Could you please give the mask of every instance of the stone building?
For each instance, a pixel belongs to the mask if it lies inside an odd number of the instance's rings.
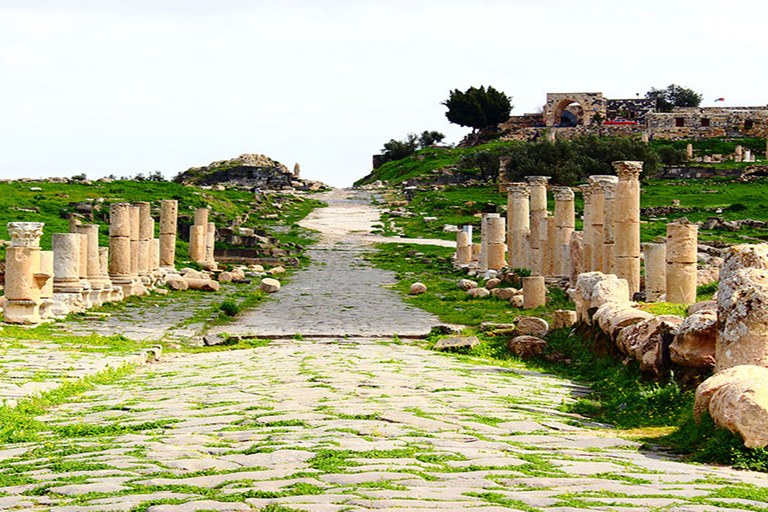
[[[534,140],[547,133],[551,136],[553,131],[557,138],[569,138],[591,134],[608,135],[629,135],[636,134],[659,139],[703,139],[717,137],[766,137],[768,133],[768,107],[677,107],[670,113],[658,112],[653,100],[644,98],[624,99],[607,99],[600,92],[548,93],[546,102],[541,113],[513,116],[507,121],[499,125],[499,130],[507,132],[503,140]]]

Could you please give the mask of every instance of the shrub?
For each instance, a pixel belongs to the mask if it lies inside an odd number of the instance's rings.
[[[240,307],[236,301],[231,299],[227,299],[221,303],[219,309],[228,316],[232,317],[236,315],[240,312]]]

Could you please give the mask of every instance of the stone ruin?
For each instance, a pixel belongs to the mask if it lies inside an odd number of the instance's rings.
[[[145,295],[157,286],[167,285],[174,289],[218,289],[218,284],[202,274],[187,272],[182,276],[175,269],[178,204],[176,200],[162,200],[161,204],[159,238],[155,238],[155,223],[150,214],[151,203],[145,202],[110,204],[109,247],[99,247],[99,224],[83,224],[72,217],[69,233],[53,233],[52,238],[52,251],[41,251],[40,244],[44,224],[36,222],[12,222],[8,224],[12,244],[7,251],[3,309],[5,322],[33,325],[49,319],[62,318],[70,313],[80,313],[108,302],[119,301],[133,295]],[[215,224],[207,222],[208,209],[200,209],[197,237],[189,248],[196,247],[193,259],[209,269],[216,269],[213,253]]]
[[[593,176],[579,188],[584,197],[583,232],[575,231],[574,192],[570,187],[554,187],[554,217],[547,210],[546,196],[547,178],[534,176],[520,183],[501,183],[500,190],[507,193],[506,246],[500,232],[506,228],[500,214],[482,214],[480,244],[472,244],[472,226],[464,226],[457,234],[456,265],[493,281],[505,267],[527,269],[532,275],[522,279],[522,301],[517,294],[510,294],[511,305],[531,309],[545,304],[546,283],[566,285],[576,307],[576,313],[559,311],[555,318],[557,326],[588,325],[600,332],[628,356],[638,360],[642,373],[663,381],[674,364],[676,380],[685,387],[697,387],[695,411],[697,418],[707,412],[718,425],[741,434],[747,447],[768,447],[768,250],[767,244],[734,246],[726,251],[724,260],[712,280],[720,280],[716,300],[696,303],[699,252],[697,224],[680,221],[667,223],[666,240],[640,245],[640,162],[622,161],[613,163],[618,176]],[[635,300],[672,302],[689,306],[687,316],[655,315],[643,310]],[[714,369],[715,375],[700,384],[701,376]],[[645,275],[641,280],[641,257],[644,261]],[[516,353],[528,349],[515,344]]]

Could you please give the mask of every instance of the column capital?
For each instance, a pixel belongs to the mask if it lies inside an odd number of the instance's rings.
[[[620,180],[625,180],[638,179],[643,167],[643,161],[614,161],[612,164]]]
[[[574,193],[571,187],[563,186],[559,186],[552,189],[555,201],[574,201],[575,197]]]
[[[547,186],[548,182],[552,177],[546,176],[525,176],[526,181],[527,180],[530,187],[537,186]]]
[[[40,239],[43,234],[43,226],[46,224],[39,222],[8,222],[7,228],[11,237],[11,247],[39,247]]]
[[[593,193],[604,194],[607,198],[610,194],[610,199],[614,198],[616,185],[618,182],[618,177],[611,175],[595,175],[589,177],[589,183],[593,190]]]
[[[511,195],[516,199],[527,198],[530,196],[530,188],[528,184],[523,182],[510,182],[504,184],[504,191]]]
[[[578,187],[582,193],[585,201],[587,201],[591,200],[591,196],[593,192],[593,187],[589,184],[583,184],[578,186]]]

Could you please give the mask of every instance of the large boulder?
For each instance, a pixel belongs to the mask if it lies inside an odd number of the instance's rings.
[[[461,279],[457,284],[458,288],[462,290],[467,291],[474,288],[477,288],[478,284],[477,282],[467,279]]]
[[[591,316],[598,308],[607,303],[615,302],[620,303],[629,303],[629,288],[626,280],[620,279],[614,275],[597,272],[588,272],[579,274],[573,296],[578,320],[589,323]]]
[[[466,293],[469,297],[474,298],[484,298],[490,296],[490,291],[485,288],[470,288]]]
[[[187,280],[181,277],[174,277],[166,279],[166,285],[172,290],[180,291],[187,290],[189,287]]]
[[[663,315],[650,318],[628,326],[622,329],[616,337],[616,345],[624,353],[634,358],[640,362],[641,371],[659,376],[666,374],[670,363],[668,347],[672,341],[679,326],[683,321],[682,317],[671,315]]]
[[[762,448],[768,445],[768,368],[752,365],[741,365],[726,369],[703,382],[696,391],[694,414],[698,420],[706,411],[718,426],[740,434],[744,440],[745,446],[749,448]]]
[[[503,300],[508,300],[517,295],[521,295],[521,292],[515,288],[494,288],[490,290],[492,295],[497,298]]]
[[[259,289],[267,293],[274,293],[280,290],[281,286],[280,282],[278,280],[271,278],[264,278],[260,284]]]
[[[575,311],[569,310],[557,310],[553,312],[553,322],[552,329],[565,328],[570,328],[575,324],[577,319]]]
[[[416,282],[411,285],[409,290],[409,294],[412,295],[419,295],[425,293],[427,290],[427,286],[420,282]]]
[[[768,366],[768,301],[768,270],[759,268],[743,268],[729,273],[728,277],[720,282],[718,292],[718,314],[719,330],[716,347],[716,372],[735,366],[746,365]]]
[[[507,343],[508,349],[515,355],[523,359],[528,359],[536,356],[540,354],[546,346],[546,341],[538,337],[526,335],[511,338]]]
[[[537,317],[522,316],[515,319],[516,328],[519,335],[524,335],[538,337],[545,337],[550,331],[549,323],[545,320]]]
[[[671,361],[681,366],[697,368],[712,368],[715,364],[715,359],[717,332],[717,311],[710,309],[701,309],[689,316],[682,322],[674,339],[669,348]]]
[[[189,289],[201,291],[218,291],[220,287],[219,283],[210,279],[193,279],[184,277],[188,285]]]

